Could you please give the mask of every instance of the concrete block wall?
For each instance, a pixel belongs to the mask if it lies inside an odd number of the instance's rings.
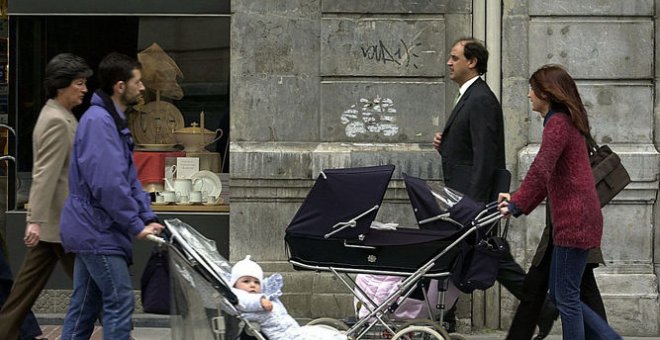
[[[393,163],[398,167],[377,220],[409,226],[415,224],[400,178],[402,171],[425,179],[442,180],[439,157],[430,144],[433,133],[442,127],[451,107],[447,100],[458,88],[446,78],[446,55],[454,39],[472,33],[472,1],[318,0],[237,0],[232,2],[231,46],[231,175],[232,199],[230,239],[230,260],[235,261],[250,253],[264,263],[265,270],[285,273],[285,302],[295,317],[343,317],[352,313],[351,296],[328,274],[291,271],[283,241],[285,229],[322,169]],[[603,241],[608,265],[597,273],[613,325],[625,335],[658,335],[658,264],[660,260],[657,203],[659,160],[656,133],[660,127],[655,109],[656,83],[656,2],[601,0],[574,1],[504,0],[502,15],[502,94],[507,142],[507,167],[515,173],[513,188],[518,186],[537,150],[541,135],[541,120],[529,108],[527,96],[529,74],[544,63],[562,63],[576,77],[592,123],[592,132],[598,143],[606,143],[620,154],[634,181],[604,212],[607,231]],[[510,236],[514,254],[524,265],[529,263],[543,226],[543,208],[526,218],[514,221]],[[498,311],[499,327],[507,329],[517,302],[503,289]],[[474,308],[466,298],[459,308],[464,329],[485,316],[472,314]]]
[[[326,274],[293,271],[287,261],[283,240],[285,229],[305,197],[318,173],[325,168],[350,167],[392,163],[397,165],[395,179],[378,216],[379,220],[413,226],[414,219],[401,179],[401,172],[425,178],[442,179],[439,157],[430,144],[433,135],[443,121],[447,110],[446,93],[457,89],[445,80],[447,45],[470,27],[470,7],[467,1],[426,1],[408,2],[375,0],[363,1],[244,1],[232,1],[231,129],[232,133],[231,155],[232,195],[230,256],[234,261],[249,253],[264,262],[267,271],[285,271],[286,284],[293,282],[284,298],[293,315],[300,317],[344,317],[352,314],[352,299],[335,279]]]

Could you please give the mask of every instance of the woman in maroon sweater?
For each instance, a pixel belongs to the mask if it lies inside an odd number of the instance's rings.
[[[561,314],[563,339],[585,339],[585,331],[590,338],[621,339],[604,320],[580,300],[580,283],[586,264],[588,250],[600,246],[603,220],[591,170],[584,135],[590,130],[587,115],[573,78],[561,67],[556,65],[546,65],[537,70],[530,79],[529,97],[534,111],[539,112],[544,119],[544,128],[540,149],[518,191],[513,194],[500,194],[500,211],[505,215],[530,214],[546,197],[552,202],[550,206],[553,223],[553,250],[550,271],[549,285],[550,295]]]

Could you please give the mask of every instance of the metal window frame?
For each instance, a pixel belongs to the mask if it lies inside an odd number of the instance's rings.
[[[198,0],[185,2],[178,0],[151,0],[129,1],[103,0],[88,1],[70,0],[22,0],[18,1],[10,1],[8,5],[8,15],[74,15],[78,16],[85,15],[121,15],[154,16],[200,15],[209,16],[230,14],[230,0]]]

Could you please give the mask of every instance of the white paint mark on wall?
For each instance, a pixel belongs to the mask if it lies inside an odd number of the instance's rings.
[[[388,137],[395,136],[399,130],[397,123],[396,115],[397,111],[391,98],[382,98],[377,96],[371,100],[364,98],[360,98],[357,104],[351,105],[351,107],[343,112],[340,118],[341,123],[345,126],[345,130],[346,136],[351,138],[366,134],[381,134]]]

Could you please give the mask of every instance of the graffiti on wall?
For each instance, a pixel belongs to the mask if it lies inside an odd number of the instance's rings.
[[[383,98],[377,96],[372,99],[360,98],[357,104],[353,104],[350,108],[344,111],[341,116],[341,122],[345,127],[346,136],[353,138],[360,135],[373,134],[381,134],[387,137],[395,136],[399,131],[396,116],[397,111],[391,98]]]
[[[360,47],[362,57],[366,59],[385,64],[394,63],[400,66],[419,68],[418,67],[414,60],[420,56],[414,52],[415,48],[421,46],[421,43],[415,43],[410,45],[405,43],[404,39],[399,39],[399,43],[392,46],[387,46],[382,40],[378,40],[378,42],[373,44],[364,45]]]

